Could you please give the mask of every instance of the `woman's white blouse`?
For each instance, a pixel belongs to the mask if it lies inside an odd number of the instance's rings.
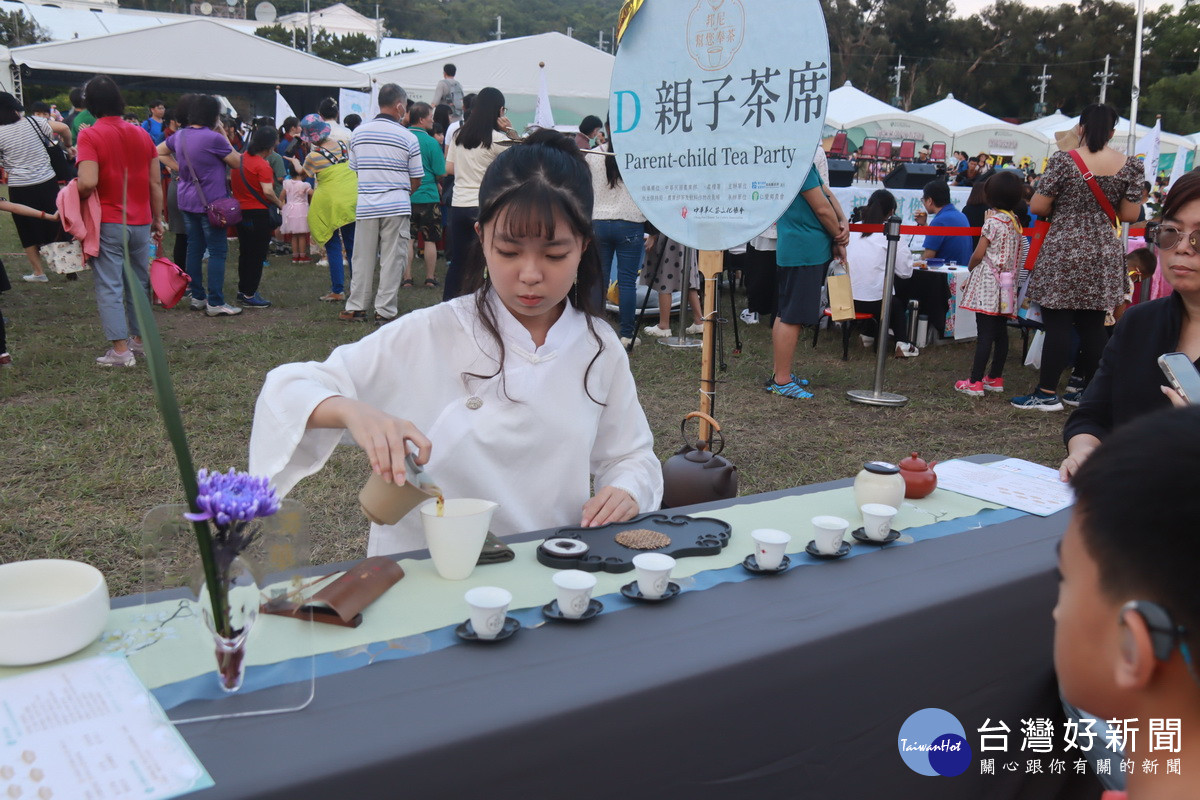
[[[866,302],[882,300],[887,246],[887,239],[883,233],[873,233],[864,237],[857,233],[852,233],[847,248],[847,265],[851,280],[853,299]],[[902,239],[898,244],[895,261],[895,277],[906,278],[911,276],[913,269],[912,253],[906,248],[906,240]]]
[[[287,364],[270,371],[257,401],[249,453],[250,472],[268,476],[282,496],[301,479],[320,470],[339,442],[354,444],[343,430],[305,428],[312,412],[324,399],[339,395],[359,400],[400,418],[412,421],[434,444],[426,470],[449,498],[481,498],[499,503],[491,528],[498,536],[579,523],[594,480],[596,488],[612,485],[630,492],[642,512],[659,509],[662,493],[661,468],[625,353],[611,327],[597,319],[594,326],[604,346],[587,379],[593,402],[583,388],[584,375],[597,348],[583,314],[568,305],[541,347],[535,347],[528,332],[493,295],[488,298],[506,349],[503,377],[477,378],[495,373],[497,348],[482,327],[473,294],[405,315],[359,341],[336,348],[326,361]],[[425,547],[418,513],[411,513],[394,526],[371,525],[368,555],[395,553]],[[363,483],[371,469],[362,455]]]

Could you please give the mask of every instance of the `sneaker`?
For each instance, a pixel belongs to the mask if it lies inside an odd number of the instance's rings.
[[[319,301],[328,302],[339,302],[345,300],[345,293],[340,293],[330,292],[318,298]]]
[[[205,299],[192,297],[190,300],[190,310],[195,311],[201,311],[206,310],[207,304]]]
[[[327,258],[323,258],[316,264],[320,267],[329,267],[329,263]]]
[[[376,325],[383,325],[395,320],[397,316],[387,316],[377,312],[373,314],[373,320]]]
[[[869,349],[874,347],[875,343],[875,337],[867,336],[860,333],[860,340],[864,348]]]
[[[1029,395],[1013,397],[1010,402],[1012,406],[1021,409],[1033,409],[1043,411],[1057,411],[1062,410],[1063,406],[1059,399],[1057,394],[1046,394],[1036,390]]]
[[[753,312],[746,308],[740,314],[740,318],[745,324],[750,325],[759,324],[760,320],[758,312]]]
[[[48,276],[44,274],[39,275],[35,274],[29,274],[23,276],[23,280],[27,282],[48,282]]]
[[[271,302],[265,299],[257,292],[251,296],[247,296],[239,292],[237,295],[237,300],[243,307],[256,308],[266,308],[271,306]]]
[[[803,387],[807,387],[810,383],[809,379],[800,378],[794,372],[790,374],[790,380],[795,383]],[[764,389],[769,389],[774,382],[773,378],[769,378],[767,382],[764,385]]]
[[[1078,391],[1067,391],[1063,393],[1061,400],[1063,404],[1074,407],[1079,407],[1083,392],[1084,391],[1080,390]]]
[[[1084,378],[1073,371],[1068,380],[1066,388],[1066,392],[1082,392],[1086,386],[1086,382]]]
[[[137,357],[143,357],[145,353],[144,341],[131,338],[127,340],[129,350]]]
[[[225,304],[215,306],[210,304],[206,304],[206,313],[208,317],[225,316],[232,316],[242,313],[242,309],[225,303]]]
[[[0,354],[0,367],[12,367],[12,358],[10,354],[6,352]]]
[[[641,339],[634,339],[631,337],[620,337],[620,342],[622,346],[627,349],[633,344],[635,346],[641,342]]]
[[[703,323],[696,323],[689,326],[685,329],[685,334],[702,334],[704,330],[704,326]]]
[[[901,342],[896,344],[895,353],[897,358],[909,358],[919,356],[920,352],[916,347],[909,343],[905,343]]]
[[[136,363],[136,359],[131,349],[119,354],[113,349],[110,348],[105,355],[97,358],[95,362],[101,366],[111,367],[112,366],[135,367]]]
[[[368,318],[366,312],[362,310],[353,311],[349,310],[345,310],[339,313],[338,318],[343,321],[358,322],[366,322]]]
[[[646,335],[658,338],[666,338],[674,335],[670,329],[663,329],[656,325],[651,325],[644,328],[644,332]]]
[[[959,380],[953,385],[956,391],[971,397],[984,397],[985,385],[982,381],[972,382],[968,380]]]
[[[985,377],[982,381],[984,391],[1000,393],[1004,391],[1004,378],[995,378]]]
[[[794,380],[782,385],[772,380],[768,382],[765,388],[767,392],[794,399],[808,399],[813,397],[812,393],[803,388]]]

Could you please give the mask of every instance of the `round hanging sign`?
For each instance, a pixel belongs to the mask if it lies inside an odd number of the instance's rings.
[[[624,181],[637,205],[656,228],[672,239],[700,250],[723,250],[751,240],[780,218],[800,190],[820,141],[829,91],[829,47],[822,9],[817,0],[645,0],[630,19],[619,44],[611,82],[610,119],[615,156]]]

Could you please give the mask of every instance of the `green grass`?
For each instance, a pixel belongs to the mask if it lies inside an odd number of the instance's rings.
[[[90,562],[106,572],[114,594],[135,591],[140,582],[140,519],[155,504],[182,502],[182,490],[145,368],[100,368],[93,361],[105,348],[88,272],[74,283],[52,274],[50,284],[25,284],[19,277],[29,270],[7,215],[1,215],[0,246],[14,290],[0,298],[15,366],[0,371],[0,562],[43,557],[74,558]],[[1060,434],[1065,415],[1016,411],[999,395],[976,400],[953,393],[952,381],[965,376],[974,347],[969,342],[929,348],[919,358],[888,362],[885,388],[911,398],[906,408],[883,409],[848,403],[845,390],[872,388],[875,358],[854,340],[848,362],[841,362],[840,335],[824,332],[815,351],[809,333],[802,335],[795,371],[811,379],[816,398],[799,402],[765,394],[761,387],[770,374],[770,334],[764,325],[740,326],[744,350],[733,356],[733,325],[724,325],[726,371],[719,371],[715,413],[727,441],[725,455],[738,467],[742,495],[855,475],[866,459],[898,460],[914,449],[936,460],[991,451],[1055,466],[1062,457]],[[324,358],[332,348],[368,334],[373,327],[337,321],[338,306],[315,301],[328,289],[327,269],[273,257],[261,290],[276,305],[232,318],[209,318],[181,307],[156,311],[196,466],[217,469],[244,468],[255,399],[267,370],[285,362]],[[360,450],[340,447],[322,472],[301,482],[291,495],[310,509],[315,561],[326,562],[364,556],[368,526],[357,504],[357,493],[369,470]],[[633,354],[632,366],[661,459],[678,449],[680,418],[699,407],[700,349],[677,350],[644,341]],[[1008,371],[1010,392],[1031,388],[1035,375],[1020,365],[1020,341],[1014,333]],[[401,292],[402,311],[436,303],[441,291],[416,288]],[[236,293],[236,243],[231,241],[226,296]]]

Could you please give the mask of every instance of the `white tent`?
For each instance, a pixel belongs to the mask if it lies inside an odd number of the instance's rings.
[[[445,63],[454,63],[465,92],[469,93],[493,85],[504,93],[510,119],[518,128],[532,121],[539,88],[539,63],[544,62],[551,104],[558,122],[577,122],[590,113],[603,117],[607,114],[613,56],[560,33],[551,33],[451,47],[433,52],[400,55],[370,61],[351,67],[381,84],[393,81],[405,89],[411,99],[430,102]]]
[[[367,84],[361,74],[343,66],[251,34],[244,33],[209,19],[194,19],[143,29],[82,39],[25,46],[9,51],[13,63],[37,70],[91,74],[140,76],[172,79],[271,85],[361,88]]]
[[[1022,129],[1038,133],[1053,141],[1055,132],[1072,128],[1078,121],[1078,117],[1069,117],[1063,114],[1060,110],[1056,110],[1053,114],[1023,123],[1018,126]]]
[[[965,151],[972,156],[979,153],[986,153],[993,156],[1010,157],[1018,165],[1025,156],[1029,157],[1034,165],[1040,169],[1041,161],[1052,152],[1054,147],[1053,138],[1048,139],[1036,131],[1024,130],[1019,126],[1003,124],[999,126],[991,125],[974,126],[957,131],[954,137],[952,149]]]
[[[874,115],[848,121],[844,126],[855,149],[859,148],[865,138],[874,138],[898,143],[907,139],[915,140],[918,147],[940,141],[946,143],[948,152],[954,135],[942,126],[932,121],[894,108],[890,113]]]
[[[912,114],[932,121],[953,132],[957,132],[968,128],[980,126],[990,126],[1002,128],[1011,124],[981,111],[954,98],[953,94],[948,94],[945,98],[923,107],[912,110]]]
[[[68,8],[11,0],[3,0],[0,4],[0,9],[8,13],[22,13],[40,26],[53,41],[63,41],[160,26],[174,22],[195,19],[194,16],[161,12],[151,12],[135,9],[117,9],[93,10],[85,8]],[[263,24],[256,21],[232,18],[212,18],[222,24],[249,33]]]
[[[829,93],[825,123],[828,129],[825,135],[829,135],[851,121],[871,116],[890,114],[903,114],[904,112],[856,88],[847,80],[844,85]]]
[[[1021,128],[1042,132],[1053,142],[1055,132],[1069,129],[1079,124],[1079,116],[1069,117],[1057,112],[1053,115],[1029,122],[1020,126]],[[1180,149],[1192,149],[1197,143],[1190,137],[1162,131],[1161,136],[1161,153],[1173,153]],[[1115,127],[1115,134],[1111,143],[1113,147],[1124,152],[1128,141],[1130,123],[1128,119],[1120,116]],[[1136,137],[1141,138],[1151,131],[1151,127],[1139,124],[1136,127]]]

